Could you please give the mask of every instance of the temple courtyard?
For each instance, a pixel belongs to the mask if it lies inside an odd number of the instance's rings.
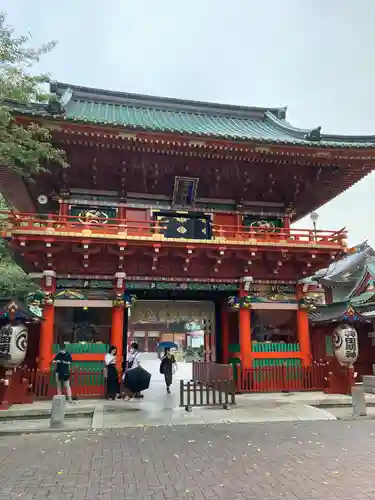
[[[312,499],[369,500],[375,498],[374,467],[375,425],[373,421],[349,422],[336,421],[298,422],[177,426],[158,426],[46,435],[42,434],[0,437],[0,500],[18,498],[38,500],[46,499],[109,500],[121,498],[143,500],[179,500],[183,499],[218,500],[303,500]]]

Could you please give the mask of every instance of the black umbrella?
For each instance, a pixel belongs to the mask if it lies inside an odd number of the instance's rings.
[[[126,386],[130,392],[135,393],[141,392],[148,389],[150,385],[151,375],[150,373],[140,366],[135,368],[128,371],[127,374]]]

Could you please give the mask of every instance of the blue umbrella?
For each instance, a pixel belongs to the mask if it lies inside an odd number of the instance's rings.
[[[168,341],[163,341],[165,342],[160,342],[158,345],[158,349],[176,349],[179,347],[174,342]]]

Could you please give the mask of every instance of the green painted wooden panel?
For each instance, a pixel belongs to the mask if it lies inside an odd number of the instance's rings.
[[[103,362],[90,361],[86,362],[82,361],[72,362],[72,370],[80,370],[86,373],[81,377],[84,377],[84,384],[90,386],[96,386],[104,384],[103,368],[104,366]],[[56,386],[55,373],[55,367],[51,371],[51,377],[50,381],[54,387]]]
[[[274,366],[286,366],[291,367],[300,366],[302,361],[298,358],[294,359],[274,358],[272,359],[254,359],[252,364],[253,368],[271,367]]]
[[[240,345],[238,344],[229,344],[228,349],[229,352],[232,353],[236,353],[240,352]]]
[[[300,347],[299,343],[276,343],[256,342],[252,342],[252,348],[253,352],[300,352]],[[229,353],[236,353],[240,352],[240,344],[229,344],[228,349]]]
[[[101,372],[103,371],[104,363],[104,359],[103,362],[99,361],[74,361],[72,364],[72,369],[77,369],[85,371],[96,372]]]
[[[86,354],[84,353],[93,354],[104,354],[108,352],[109,346],[105,344],[101,343],[65,343],[65,347],[67,351],[73,354]],[[53,344],[53,353],[57,353],[60,349],[59,344]]]
[[[334,356],[333,346],[332,339],[332,335],[326,335],[325,338],[325,346],[326,356]]]
[[[260,342],[262,343],[252,342],[252,348],[253,352],[299,352],[300,348],[299,343],[268,343]]]
[[[233,371],[234,379],[237,380],[237,370],[236,368],[238,364],[241,365],[241,361],[240,358],[236,357],[232,357],[228,359],[228,364],[231,364],[233,368]]]

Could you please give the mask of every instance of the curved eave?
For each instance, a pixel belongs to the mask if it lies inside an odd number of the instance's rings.
[[[323,147],[357,148],[375,148],[375,135],[363,136],[321,134],[320,140],[314,141],[309,141],[304,137],[312,131],[307,129],[301,129],[293,126],[285,120],[282,120],[270,112],[266,112],[265,114],[268,120],[270,120],[282,133],[294,135],[298,141],[307,145],[313,145]]]

